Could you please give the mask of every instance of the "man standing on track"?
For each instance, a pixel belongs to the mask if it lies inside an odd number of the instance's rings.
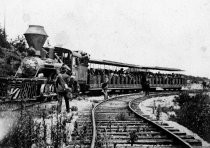
[[[145,96],[146,94],[146,73],[144,73],[142,74],[141,83],[142,87],[142,91],[145,92]]]
[[[59,71],[59,69],[57,69],[57,74],[56,87],[58,95],[58,112],[61,113],[62,103],[63,96],[65,101],[66,106],[66,110],[69,114],[70,110],[69,103],[69,99],[73,98],[72,97],[72,93],[71,90],[68,86],[67,84],[68,84],[70,80],[70,77],[67,73],[66,75],[67,69],[64,64]]]
[[[150,83],[149,80],[147,80],[145,86],[145,95],[148,96],[149,96],[150,87]]]
[[[108,98],[108,80],[109,82],[108,76],[105,76],[105,81],[106,82],[102,83],[102,91],[104,95],[104,100],[107,100]]]

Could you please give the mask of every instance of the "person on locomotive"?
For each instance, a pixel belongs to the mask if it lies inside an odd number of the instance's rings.
[[[71,88],[68,87],[68,84],[70,80],[70,76],[66,73],[67,71],[66,67],[64,65],[59,69],[57,69],[56,87],[56,88],[58,95],[58,111],[60,114],[62,105],[62,99],[64,98],[66,106],[66,111],[69,112],[70,112],[69,101],[69,99],[72,99],[72,92]]]

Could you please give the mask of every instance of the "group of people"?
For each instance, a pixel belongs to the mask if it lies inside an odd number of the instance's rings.
[[[149,80],[146,79],[146,76],[143,76],[142,79],[141,83],[142,87],[142,89],[145,93],[145,96],[149,96],[150,88],[150,84]],[[107,75],[105,78],[105,80],[102,84],[101,86],[102,88],[102,92],[104,96],[104,100],[108,99],[108,84],[109,80]]]
[[[73,96],[72,95],[72,89],[76,89],[78,92],[77,88],[79,87],[77,81],[76,82],[70,71],[66,65],[64,65],[59,69],[57,69],[56,86],[56,88],[58,96],[58,112],[61,112],[62,104],[62,102],[63,98],[64,98],[66,106],[66,111],[69,112],[70,112],[70,109],[69,100],[72,100]],[[107,75],[106,75],[105,79],[101,86],[102,86],[102,93],[104,94],[104,98],[105,100],[108,99],[108,85],[109,79]],[[141,83],[142,81],[142,88],[145,93],[145,95],[149,95],[150,85],[149,80],[146,80],[146,75],[144,78],[143,76]],[[122,73],[122,70],[121,71]]]
[[[162,73],[158,72],[158,73],[147,72],[148,76],[151,77],[158,77],[171,78],[180,78],[184,76],[180,74],[171,73],[171,74]]]
[[[95,69],[91,68],[88,70],[88,74],[92,76],[96,76],[99,75],[103,76],[105,75],[109,77],[114,77],[112,76],[119,77],[127,77],[127,76],[131,78],[135,76],[131,73],[132,72],[127,71],[122,68],[120,70],[116,70],[100,69]]]

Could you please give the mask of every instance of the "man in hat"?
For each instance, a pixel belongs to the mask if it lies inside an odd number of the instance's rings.
[[[104,95],[104,100],[107,100],[108,98],[108,82],[109,80],[107,75],[106,74],[104,83],[102,83],[102,91]]]
[[[145,86],[145,95],[148,96],[149,96],[150,87],[150,83],[149,80],[147,80]]]
[[[70,112],[69,101],[69,99],[72,99],[72,95],[71,88],[68,87],[68,84],[70,80],[70,76],[66,73],[67,71],[67,69],[64,64],[60,69],[61,70],[57,69],[57,74],[56,87],[58,95],[58,110],[59,114],[61,112],[62,102],[63,96],[65,101],[66,107],[66,111],[69,112]]]

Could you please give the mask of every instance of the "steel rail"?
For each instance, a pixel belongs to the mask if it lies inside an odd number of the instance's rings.
[[[95,144],[97,136],[96,122],[95,117],[95,112],[98,107],[102,104],[107,102],[108,101],[123,97],[135,95],[140,94],[138,93],[134,93],[132,94],[128,94],[116,96],[110,98],[101,102],[95,106],[93,107],[92,112],[92,120],[93,130],[93,134],[91,144],[91,148],[95,148]]]
[[[95,143],[97,134],[96,129],[95,117],[94,113],[95,109],[95,107],[94,105],[91,112],[92,114],[92,130],[93,132],[91,144],[91,148],[94,148],[95,147]]]
[[[162,131],[163,131],[173,139],[180,144],[183,144],[180,146],[187,148],[193,148],[192,146],[181,138],[165,128],[164,128],[156,123],[144,117],[135,111],[136,110],[132,108],[132,103],[136,100],[140,98],[136,98],[136,99],[130,101],[129,104],[129,109],[133,112],[139,117],[147,122],[151,124]]]

